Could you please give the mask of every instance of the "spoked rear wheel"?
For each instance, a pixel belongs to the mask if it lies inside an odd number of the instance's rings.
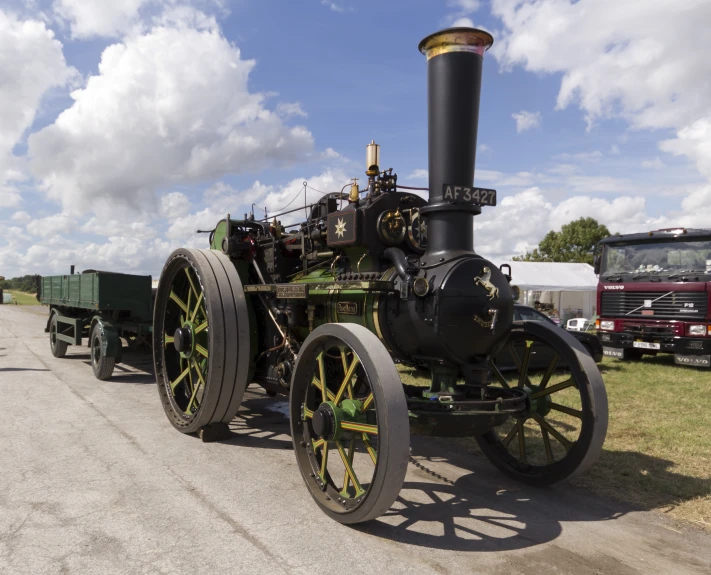
[[[493,360],[490,366],[494,381],[505,387],[523,388],[528,393],[528,407],[526,412],[477,438],[481,450],[494,465],[510,477],[529,484],[543,486],[574,477],[584,472],[599,457],[606,435],[608,420],[607,396],[602,378],[594,361],[576,339],[562,330],[547,326],[540,322],[515,322],[506,346]]]
[[[156,296],[154,314],[153,348],[154,364],[160,397],[165,411],[173,426],[185,433],[194,433],[214,423],[229,423],[236,413],[248,382],[250,354],[250,338],[248,313],[242,284],[234,266],[227,256],[214,251],[182,248],[174,251],[164,266]]]
[[[321,509],[332,518],[344,524],[358,523],[377,518],[388,510],[399,494],[406,474],[409,452],[409,423],[406,399],[398,373],[388,352],[378,338],[364,327],[353,324],[326,324],[315,329],[302,345],[293,374],[290,396],[290,420],[297,462],[310,493]]]

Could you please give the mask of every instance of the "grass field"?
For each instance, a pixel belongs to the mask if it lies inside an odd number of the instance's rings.
[[[583,477],[576,479],[573,483],[603,496],[634,504],[646,509],[660,510],[676,519],[691,522],[711,531],[711,371],[673,365],[673,356],[667,356],[648,357],[639,362],[625,362],[607,358],[599,365],[606,385],[609,402],[609,429],[603,452],[600,458]],[[404,382],[424,385],[427,381],[414,379],[405,367],[401,369]],[[463,447],[478,451],[474,438],[465,438]]]
[[[16,301],[18,305],[40,305],[40,302],[37,300],[35,295],[17,291],[7,291],[6,293],[11,294]]]
[[[610,411],[610,422],[606,444],[600,460],[585,476],[577,480],[578,484],[598,493],[652,509],[658,509],[678,519],[688,520],[711,531],[711,371],[673,365],[673,356],[646,357],[637,363],[605,358],[601,368],[608,392]]]

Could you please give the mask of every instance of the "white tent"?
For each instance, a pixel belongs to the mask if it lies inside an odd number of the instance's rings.
[[[596,294],[598,279],[592,266],[582,263],[529,262],[504,261],[496,265],[508,264],[511,268],[512,284],[520,287],[521,293],[518,303],[533,306],[535,301],[552,304],[557,311],[562,322],[575,317],[583,317],[590,319],[596,312]]]

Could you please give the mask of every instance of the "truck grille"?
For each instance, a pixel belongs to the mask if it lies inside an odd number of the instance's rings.
[[[601,297],[601,306],[600,315],[604,317],[613,317],[681,319],[688,319],[697,318],[702,321],[707,315],[708,299],[707,292],[686,292],[676,291],[662,297],[666,292],[648,292],[616,291],[614,292],[602,292]],[[651,302],[651,307],[645,307],[645,302]]]
[[[629,322],[623,322],[623,330],[638,336],[656,336],[660,337],[667,336],[673,336],[677,335],[676,331],[676,324],[659,325],[645,324],[641,324]],[[677,334],[679,335],[683,335],[683,333]]]

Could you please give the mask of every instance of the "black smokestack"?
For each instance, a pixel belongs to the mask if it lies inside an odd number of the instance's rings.
[[[473,187],[477,138],[483,54],[493,43],[493,38],[489,33],[471,28],[449,28],[431,35],[421,41],[419,49],[427,58],[428,92],[429,186],[429,205],[421,211],[427,214],[428,230],[428,258],[449,259],[462,251],[473,252],[473,215],[481,212],[481,207],[467,203],[453,203],[444,197],[444,185]]]

